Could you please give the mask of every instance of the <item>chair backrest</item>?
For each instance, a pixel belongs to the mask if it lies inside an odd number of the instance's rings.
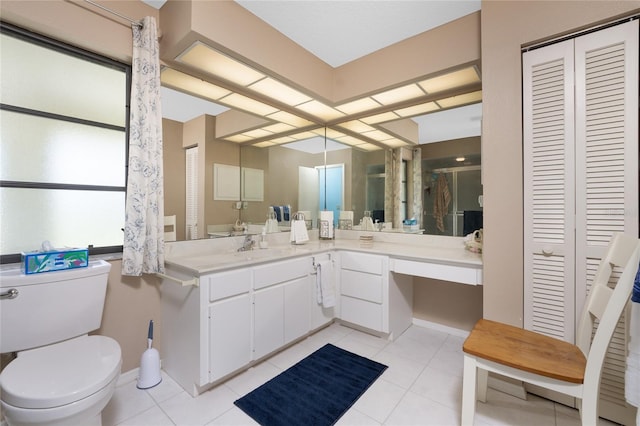
[[[585,374],[585,387],[587,378],[599,381],[606,352],[620,317],[630,299],[634,281],[640,262],[640,239],[622,234],[614,234],[605,255],[602,259],[595,276],[578,326],[576,343],[587,357],[587,364]],[[608,284],[619,272],[619,277],[613,290]],[[596,321],[599,321],[596,332],[592,340],[593,328]],[[615,271],[616,267],[622,268],[621,272]]]
[[[164,216],[164,230],[165,228],[164,237],[164,241],[167,242],[176,241],[176,215],[172,215],[170,216]],[[169,230],[166,229],[169,228]]]

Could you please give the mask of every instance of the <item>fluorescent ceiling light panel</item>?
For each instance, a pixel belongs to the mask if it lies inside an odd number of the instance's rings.
[[[434,102],[430,102],[421,104],[393,111],[401,117],[409,117],[427,113],[435,111],[441,108]]]
[[[224,140],[225,140],[238,143],[243,142],[245,142],[251,140],[252,138],[243,134],[237,134],[239,135],[234,135],[229,137],[225,137]]]
[[[400,102],[420,97],[426,94],[415,84],[409,84],[411,85],[404,86],[374,95],[371,96],[379,102],[384,105],[389,105]]]
[[[275,135],[271,132],[261,129],[256,129],[254,130],[246,132],[242,134],[248,136],[252,139],[254,139],[264,137],[272,136]]]
[[[452,72],[441,76],[432,78],[418,83],[428,94],[435,93],[460,87],[474,83],[479,83],[480,79],[475,67],[471,67]]]
[[[199,42],[196,42],[184,52],[177,57],[176,60],[190,65],[224,79],[242,86],[246,86],[265,77],[265,75],[227,56],[222,54],[207,46]]]
[[[262,148],[276,145],[272,142],[268,141],[263,141],[265,142],[260,142],[253,145],[250,146],[252,146]]]
[[[374,151],[382,149],[382,148],[376,145],[368,143],[363,143],[365,144],[356,145],[356,149],[357,148],[367,151]]]
[[[345,135],[341,132],[331,128],[326,128],[326,136],[328,138],[337,138]],[[312,131],[316,134],[324,138],[325,134],[325,127]]]
[[[289,136],[282,136],[284,137],[274,138],[269,141],[275,144],[281,144],[295,141],[296,139],[293,138]]]
[[[297,128],[311,125],[314,124],[310,121],[287,112],[283,111],[278,111],[277,113],[269,114],[267,118],[284,123],[288,124]]]
[[[169,68],[164,68],[161,73],[161,82],[165,84],[176,88],[197,96],[213,100],[217,100],[231,93],[229,90],[225,89],[189,75]]]
[[[312,98],[274,79],[268,77],[249,86],[250,89],[291,106],[294,106],[311,100]]]
[[[236,93],[233,93],[219,100],[219,102],[260,116],[264,116],[275,113],[278,109],[266,104]]]
[[[351,146],[359,145],[365,143],[364,141],[355,137],[348,135],[336,139],[340,142]]]
[[[352,131],[358,133],[362,133],[375,130],[376,129],[358,120],[346,121],[348,122],[339,123],[338,126]]]
[[[370,97],[359,99],[354,101],[343,104],[335,107],[340,111],[346,114],[353,114],[358,113],[372,109],[380,107],[380,104]]]
[[[412,145],[400,139],[396,138],[392,138],[392,139],[385,140],[383,141],[384,145],[385,145],[392,148],[400,147],[410,145]]]
[[[375,124],[395,120],[401,118],[395,113],[391,111],[366,117],[359,119],[363,122],[369,124]]]
[[[363,136],[379,141],[385,141],[394,137],[392,136],[379,130],[376,130],[372,131],[363,133]]]
[[[306,132],[302,132],[295,134],[289,136],[295,140],[299,140],[318,137],[318,135],[311,131],[304,131]]]
[[[312,100],[310,101],[296,106],[296,108],[306,112],[319,118],[326,121],[341,117],[345,114],[320,102],[316,100]]]
[[[440,106],[444,108],[448,108],[456,106],[460,106],[466,104],[470,104],[476,102],[480,102],[482,99],[482,91],[478,91],[451,97],[438,100],[437,102]]]
[[[275,133],[280,133],[293,130],[296,128],[286,123],[277,123],[275,124],[264,127],[263,128],[264,130]]]

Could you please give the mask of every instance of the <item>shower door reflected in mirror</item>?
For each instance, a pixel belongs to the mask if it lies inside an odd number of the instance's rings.
[[[372,218],[374,222],[385,222],[384,214],[385,204],[385,164],[367,165],[366,197],[366,206],[365,210],[372,212]]]
[[[425,234],[456,236],[463,236],[482,227],[482,207],[479,202],[482,191],[480,166],[467,166],[444,168],[432,168],[426,167],[423,176],[423,222],[425,226]],[[436,204],[437,197],[442,197],[444,192],[449,194],[450,202],[445,212],[441,211]],[[438,216],[442,217],[443,228],[438,229]]]

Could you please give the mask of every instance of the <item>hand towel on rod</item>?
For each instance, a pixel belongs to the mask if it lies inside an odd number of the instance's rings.
[[[323,308],[330,308],[336,306],[336,299],[332,281],[332,264],[331,260],[324,260],[318,262],[316,266],[316,297],[318,304],[322,304]]]

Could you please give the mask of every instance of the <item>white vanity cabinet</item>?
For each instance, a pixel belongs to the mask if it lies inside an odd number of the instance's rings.
[[[254,330],[253,335],[254,349],[253,360],[259,359],[309,332],[310,328],[310,315],[309,302],[311,286],[310,273],[312,267],[311,258],[305,257],[279,262],[271,263],[254,267],[252,271],[254,284],[253,319]]]
[[[161,288],[162,320],[162,368],[192,396],[198,395],[203,387],[249,364],[251,357],[251,296],[252,276],[249,268],[220,272],[199,276],[199,286],[181,286],[170,280],[164,279]],[[193,277],[167,267],[167,275],[177,278],[192,281]]]
[[[343,251],[340,256],[340,318],[344,321],[382,333],[388,334],[389,338],[394,339],[404,331],[412,323],[412,282],[410,278],[390,274],[389,267],[389,257],[385,256],[354,252]]]
[[[208,327],[209,331],[209,382],[213,382],[241,368],[250,362],[252,353],[251,348],[252,329],[251,318],[251,300],[249,292],[251,288],[251,270],[243,269],[204,276],[201,280],[201,285],[207,285],[209,289]]]

